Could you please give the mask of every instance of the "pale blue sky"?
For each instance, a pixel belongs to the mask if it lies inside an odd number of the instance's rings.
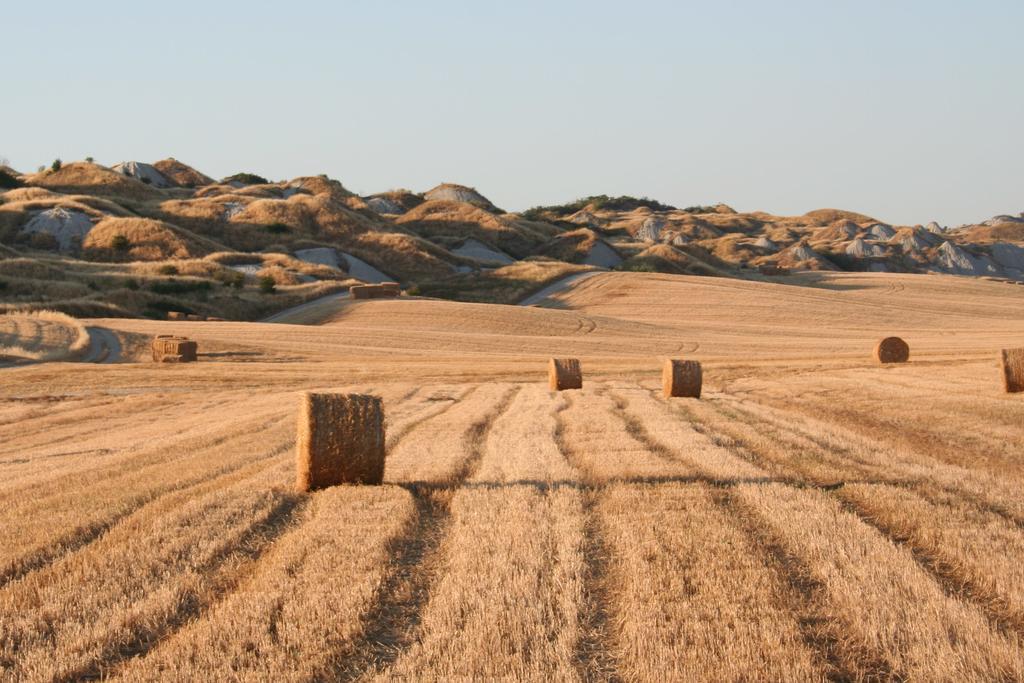
[[[0,22],[5,67],[0,70],[0,154],[25,171],[59,157],[70,161],[92,155],[101,163],[176,157],[217,178],[243,169],[278,179],[325,172],[361,194],[402,186],[422,191],[443,180],[474,185],[501,207],[514,210],[600,193],[646,195],[681,206],[724,201],[739,209],[798,214],[819,207],[851,208],[898,224],[938,220],[951,225],[1024,209],[1024,2],[859,1],[847,2],[482,2],[4,2]]]

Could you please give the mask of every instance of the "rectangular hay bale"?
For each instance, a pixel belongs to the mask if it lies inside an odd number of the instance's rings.
[[[300,402],[296,451],[296,486],[302,492],[346,483],[365,484],[380,484],[383,480],[385,457],[385,433],[382,400],[378,397],[365,395],[306,392]]]
[[[151,346],[153,361],[158,362],[197,362],[197,342],[184,337],[160,335],[153,339]]]
[[[1002,373],[1004,390],[1008,393],[1017,393],[1024,392],[1024,348],[1017,348],[1013,349],[1003,349],[1000,354],[1001,367]]]
[[[399,283],[395,282],[383,282],[378,285],[383,296],[388,297],[396,297],[401,295],[401,287]]]
[[[582,389],[582,374],[580,360],[573,358],[552,358],[549,362],[549,386],[552,391],[560,391],[570,389]]]
[[[669,359],[664,362],[662,376],[663,392],[665,397],[681,397],[700,398],[702,387],[702,367],[698,361]]]
[[[375,285],[355,285],[350,288],[349,292],[352,299],[368,299],[377,298],[377,293]]]

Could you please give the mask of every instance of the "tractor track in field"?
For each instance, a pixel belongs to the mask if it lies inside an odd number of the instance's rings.
[[[751,458],[751,454],[759,455],[772,462],[772,470],[778,473],[780,468],[789,472],[782,476],[773,477],[773,481],[801,488],[815,488],[824,492],[839,504],[843,510],[857,518],[860,522],[873,529],[895,546],[905,548],[920,568],[933,579],[945,594],[973,605],[980,609],[993,627],[1002,633],[1024,638],[1024,622],[1001,608],[1002,602],[998,596],[984,586],[958,572],[956,567],[947,566],[922,546],[916,544],[903,533],[884,524],[852,501],[841,495],[841,488],[847,484],[868,484],[890,486],[906,489],[933,503],[935,498],[919,482],[875,477],[863,470],[861,476],[845,477],[832,484],[824,484],[796,468],[779,463],[759,449],[756,443],[740,438],[726,446],[735,454],[755,464],[764,464],[761,457]],[[1020,522],[1002,510],[977,500],[966,492],[932,482],[938,490],[955,496],[1020,528]],[[776,422],[767,422],[780,432],[772,438],[781,444],[796,448],[800,445],[790,440],[809,438],[798,430]],[[835,452],[837,444],[822,444],[812,441],[812,446],[819,450],[831,449]],[[756,415],[744,413],[745,420],[758,420]],[[839,446],[840,455],[846,450]]]
[[[130,660],[144,656],[169,637],[194,621],[224,599],[254,571],[261,557],[272,547],[274,542],[291,528],[291,521],[302,508],[305,500],[299,495],[292,493],[281,498],[265,518],[254,525],[229,548],[218,554],[203,567],[196,567],[197,571],[213,576],[213,585],[201,594],[190,594],[180,601],[173,613],[161,622],[147,624],[145,628],[135,631],[129,640],[119,643],[104,651],[98,659],[55,679],[63,683],[86,680],[102,680],[118,676],[117,672]]]
[[[621,681],[615,657],[612,632],[611,596],[609,568],[611,552],[607,544],[596,507],[606,484],[588,473],[565,443],[563,412],[570,407],[575,399],[571,393],[566,395],[566,402],[554,410],[555,424],[554,439],[561,455],[583,480],[580,489],[584,523],[582,555],[584,560],[583,597],[579,618],[581,636],[575,645],[573,662],[580,679],[584,681]]]
[[[116,514],[83,527],[45,547],[28,554],[0,569],[0,589],[14,581],[41,570],[78,551],[94,542],[120,523],[166,497],[196,488],[223,477],[228,477],[258,462],[264,462],[270,468],[273,459],[292,446],[290,441],[282,447],[277,447],[255,460],[240,462],[224,469],[210,471],[191,479],[176,482],[122,506]]]
[[[421,624],[434,582],[443,565],[443,544],[450,531],[451,500],[460,487],[475,474],[482,460],[487,438],[495,421],[507,411],[513,399],[522,387],[509,389],[486,415],[466,429],[467,453],[461,467],[453,475],[450,481],[440,484],[421,482],[396,483],[413,496],[416,512],[408,527],[391,545],[392,561],[363,621],[362,634],[347,655],[334,666],[328,677],[339,681],[353,681],[364,677],[369,673],[382,671],[394,663],[422,637]]]

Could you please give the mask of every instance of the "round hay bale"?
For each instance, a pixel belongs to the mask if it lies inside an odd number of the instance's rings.
[[[569,358],[560,359],[552,358],[549,363],[549,385],[551,390],[556,391],[560,391],[570,389],[582,389],[582,373],[579,359]]]
[[[300,402],[296,451],[296,483],[299,491],[308,491],[344,483],[365,484],[382,484],[385,465],[385,431],[382,401],[379,397],[355,394],[309,393],[304,394]]]
[[[698,361],[688,360],[667,359],[664,364],[662,376],[663,392],[665,397],[679,397],[700,398],[702,387],[702,367]]]
[[[878,342],[875,348],[874,354],[877,361],[884,364],[893,363],[902,363],[908,361],[910,352],[909,346],[905,341],[898,337],[887,337]]]
[[[1024,392],[1024,348],[1016,348],[1014,349],[1005,349],[1001,350],[1000,357],[1004,391],[1007,393],[1017,393]]]

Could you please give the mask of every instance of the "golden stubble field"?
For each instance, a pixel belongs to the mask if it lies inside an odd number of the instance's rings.
[[[606,274],[579,282],[538,309],[413,300],[327,303],[302,310],[293,324],[88,321],[118,331],[126,353],[142,357],[149,334],[185,333],[200,341],[200,363],[187,365],[52,363],[0,369],[0,680],[404,680],[501,677],[513,680],[1024,680],[1024,395],[1001,394],[995,354],[1003,346],[1024,346],[1024,286],[940,276],[806,274],[775,284],[660,275]],[[297,392],[309,389],[369,392],[383,396],[388,419],[386,485],[293,492]],[[659,368],[665,357],[695,358],[704,363],[705,393],[701,400],[661,398]],[[583,359],[584,390],[550,393],[545,384],[545,360],[554,355]],[[883,368],[871,360],[872,344],[890,333],[911,343],[911,363]]]

